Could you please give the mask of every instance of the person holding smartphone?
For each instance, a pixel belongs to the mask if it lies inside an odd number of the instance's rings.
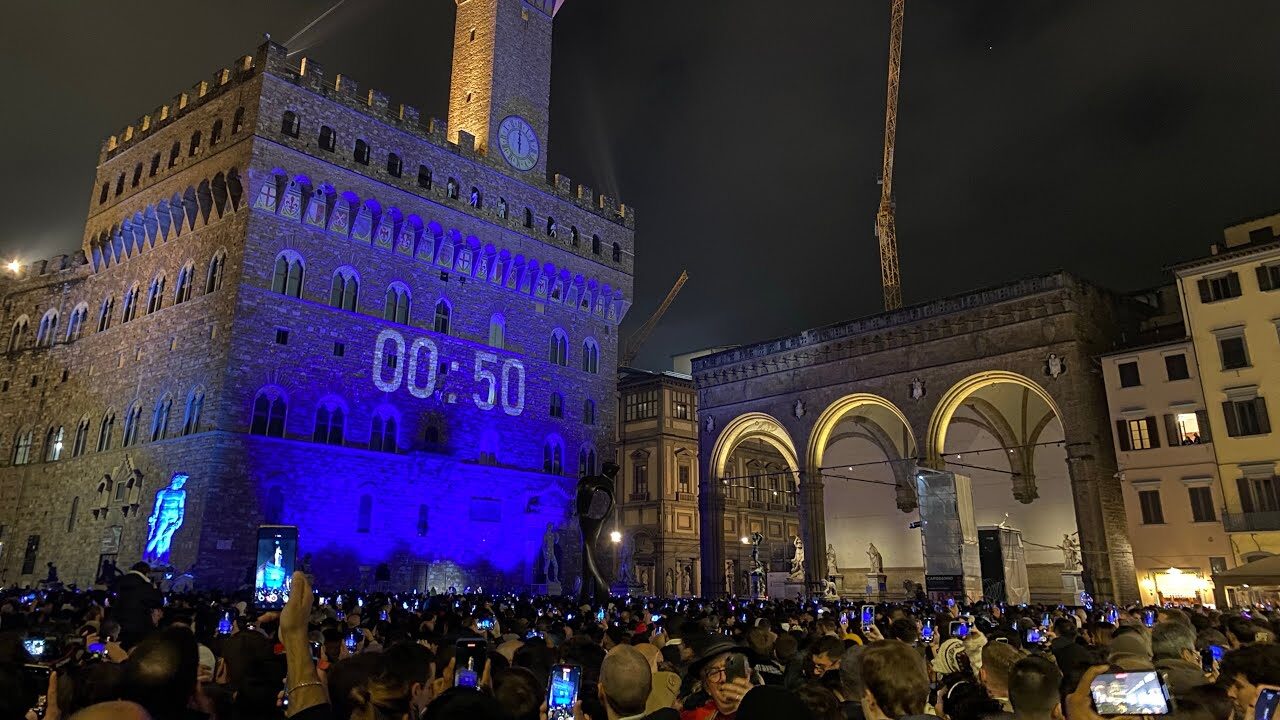
[[[751,668],[740,646],[728,641],[712,642],[689,667],[688,674],[699,681],[710,698],[701,710],[710,710],[719,715],[730,716],[734,715],[747,692],[758,683],[753,682]]]

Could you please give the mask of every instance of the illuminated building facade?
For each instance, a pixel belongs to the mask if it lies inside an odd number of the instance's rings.
[[[143,555],[156,496],[176,473],[187,473],[181,526],[172,533],[169,560],[204,584],[238,585],[253,568],[254,527],[264,522],[299,526],[299,546],[322,583],[336,586],[382,578],[399,587],[520,586],[541,582],[540,545],[548,522],[559,527],[565,577],[576,564],[576,532],[568,526],[574,479],[612,455],[617,326],[630,306],[634,210],[561,176],[545,182],[552,21],[559,3],[548,0],[459,2],[449,127],[269,43],[113,135],[102,148],[80,253],[30,265],[2,282],[5,354],[0,359],[0,516],[4,581],[32,582],[34,569],[54,560],[65,580],[88,584],[105,558],[126,566]]]
[[[1215,603],[1211,575],[1233,565],[1231,545],[1222,523],[1223,492],[1214,457],[1215,442],[1201,385],[1201,375],[1190,339],[1186,339],[1177,289],[1171,285],[1137,295],[1152,309],[1152,317],[1130,345],[1100,357],[1113,430],[1118,473],[1120,477],[1142,601],[1146,604],[1183,603]]]
[[[1210,255],[1174,266],[1188,333],[1196,357],[1223,497],[1222,522],[1231,539],[1235,563],[1243,563],[1280,552],[1280,444],[1275,431],[1280,405],[1280,213],[1225,228],[1222,241],[1214,244]]]

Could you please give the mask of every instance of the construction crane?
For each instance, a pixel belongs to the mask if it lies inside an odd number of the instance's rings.
[[[881,196],[876,218],[876,235],[879,241],[883,293],[885,310],[895,310],[902,306],[902,296],[895,222],[895,206],[893,196],[893,171],[896,134],[904,8],[904,0],[891,0],[889,56],[883,161],[881,177]]]
[[[670,306],[688,279],[688,272],[683,270],[663,301],[642,326],[625,341],[623,353],[619,360],[619,367],[629,367],[634,360],[640,349]]]

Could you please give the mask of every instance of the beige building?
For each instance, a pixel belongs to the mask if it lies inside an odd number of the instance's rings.
[[[701,588],[698,453],[699,432],[695,390],[690,375],[672,371],[655,372],[627,368],[619,371],[620,404],[618,454],[620,468],[618,493],[620,545],[614,568],[616,574],[627,563],[637,581],[648,591],[667,596],[697,594]],[[727,477],[724,535],[724,581],[739,595],[749,592],[745,572],[750,569],[750,548],[741,538],[757,531],[764,536],[760,557],[772,568],[785,568],[793,551],[792,539],[798,532],[794,470],[772,446],[759,442],[742,444],[731,457],[732,477]]]
[[[1184,336],[1182,325],[1177,320],[1177,291],[1172,286],[1146,294],[1158,321],[1131,346],[1105,355],[1100,360],[1114,432],[1118,473],[1121,480],[1141,599],[1147,605],[1169,602],[1214,603],[1211,573],[1227,569],[1232,551],[1220,518],[1223,496],[1214,456],[1214,442],[1191,342],[1185,338],[1151,342],[1152,338]],[[1160,317],[1174,317],[1173,325],[1158,325]]]
[[[1280,553],[1280,441],[1273,429],[1280,406],[1280,213],[1226,228],[1222,240],[1211,247],[1211,255],[1174,266],[1188,332],[1196,359],[1208,415],[1208,425],[1224,498],[1223,524],[1229,535],[1237,564]]]

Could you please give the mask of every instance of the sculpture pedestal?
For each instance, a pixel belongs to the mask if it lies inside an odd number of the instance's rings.
[[[837,593],[844,593],[846,590],[845,582],[843,574],[833,574],[831,577],[836,587]]]
[[[1082,571],[1064,571],[1061,573],[1062,587],[1062,603],[1068,605],[1080,605],[1080,595],[1084,590],[1084,584],[1082,578]]]
[[[867,573],[865,579],[864,594],[869,599],[875,599],[879,601],[884,601],[887,588],[887,576],[883,573]]]
[[[781,598],[786,597],[786,587],[789,577],[789,573],[785,572],[770,572],[766,574],[765,588],[767,593],[770,598]]]
[[[562,585],[558,582],[552,582],[548,583],[534,584],[532,587],[532,593],[535,595],[542,595],[556,597],[562,595]]]

